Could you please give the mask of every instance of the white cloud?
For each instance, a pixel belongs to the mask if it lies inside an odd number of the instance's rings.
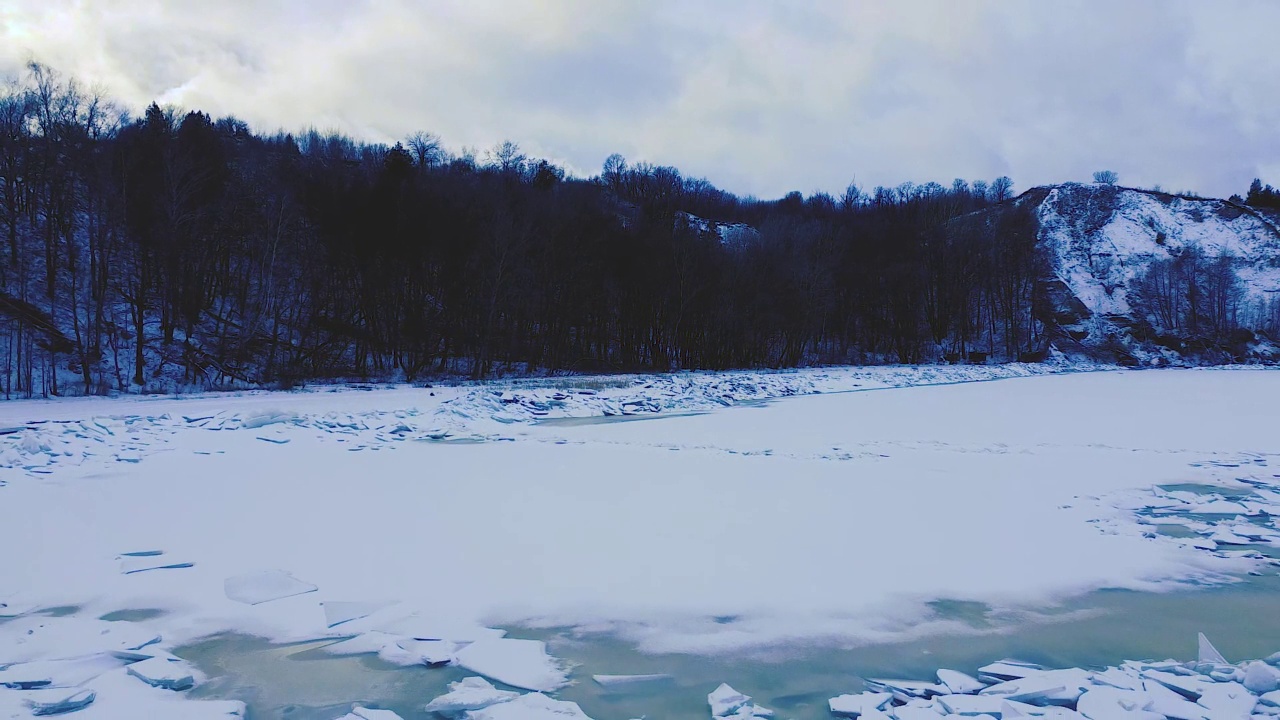
[[[322,127],[387,141],[421,128],[439,133],[451,147],[489,147],[505,138],[591,173],[610,152],[680,167],[734,191],[774,197],[793,189],[838,191],[854,175],[864,185],[1011,175],[1020,186],[1087,178],[1096,168],[1114,168],[1126,183],[1226,194],[1242,190],[1253,176],[1280,166],[1280,98],[1274,91],[1280,57],[1269,49],[1280,6],[1268,0],[998,2],[994,0],[812,3],[573,0],[550,2],[363,0],[191,3],[180,0],[11,0],[0,12],[0,69],[16,73],[29,55],[106,90],[137,110],[155,98],[219,115],[235,114],[260,129]]]

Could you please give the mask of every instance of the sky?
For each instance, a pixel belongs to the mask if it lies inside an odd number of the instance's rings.
[[[569,0],[534,2],[483,0],[4,0],[0,7],[0,74],[17,76],[32,58],[107,94],[137,113],[153,100],[220,116],[235,115],[258,130],[334,129],[368,141],[393,142],[417,130],[435,132],[451,150],[485,149],[510,139],[530,155],[552,159],[578,175],[594,175],[610,153],[680,169],[736,193],[768,198],[794,191],[840,193],[852,179],[862,187],[1011,176],[1017,189],[1066,181],[1088,181],[1094,170],[1114,169],[1123,184],[1221,196],[1244,191],[1254,176],[1280,185],[1280,54],[1274,51],[1280,6],[1275,0],[882,0],[787,2],[776,0]]]

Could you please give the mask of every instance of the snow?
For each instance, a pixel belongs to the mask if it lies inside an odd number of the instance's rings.
[[[0,439],[11,459],[0,494],[0,546],[25,549],[5,556],[3,600],[20,617],[0,623],[0,664],[63,660],[156,646],[166,651],[217,632],[242,632],[277,641],[331,639],[330,652],[376,653],[408,665],[443,657],[516,688],[551,691],[567,680],[564,669],[536,642],[500,638],[525,626],[603,628],[647,652],[725,653],[812,640],[871,643],[963,630],[959,622],[937,617],[929,602],[941,598],[984,603],[996,610],[1041,608],[1102,586],[1162,592],[1191,584],[1224,583],[1267,562],[1152,532],[1151,521],[1182,522],[1203,538],[1226,528],[1239,537],[1265,539],[1276,509],[1274,409],[1280,374],[1266,370],[1050,373],[1045,368],[820,369],[793,373],[704,373],[574,386],[575,380],[427,389],[21,402],[0,406],[0,425],[24,428]],[[114,670],[87,682],[104,708],[115,702],[176,703],[178,694],[149,686],[120,668],[118,689]],[[978,677],[995,682],[1034,676],[1041,668],[1007,661],[984,667]],[[139,623],[96,620],[109,612],[152,607],[160,614]],[[171,562],[191,567],[121,574],[122,562]],[[1194,510],[1214,501],[1239,504],[1245,512],[1205,518]],[[1166,493],[1161,483],[1199,484],[1214,492]],[[929,693],[969,692],[940,676]],[[652,422],[564,422],[609,415]],[[76,608],[68,618],[34,614],[60,605]],[[115,461],[125,451],[138,453],[138,463]],[[487,440],[470,444],[430,441],[434,438]],[[261,442],[267,432],[290,442]],[[786,396],[766,405],[744,401]]]
[[[462,667],[511,686],[527,690],[550,691],[564,686],[568,681],[567,674],[557,661],[547,653],[545,643],[535,640],[500,638],[489,638],[473,642],[456,653],[456,663]]]
[[[1280,291],[1280,245],[1275,228],[1251,212],[1237,212],[1223,201],[1170,197],[1167,202],[1150,193],[1122,188],[1112,189],[1069,184],[1052,188],[1038,210],[1041,239],[1050,250],[1055,273],[1094,315],[1128,314],[1131,310],[1128,295],[1129,287],[1158,259],[1167,259],[1190,247],[1199,247],[1209,260],[1225,252],[1232,256],[1248,303],[1265,301]],[[1108,211],[1102,195],[1115,192],[1114,211]],[[1094,216],[1080,210],[1083,204],[1094,205]]]

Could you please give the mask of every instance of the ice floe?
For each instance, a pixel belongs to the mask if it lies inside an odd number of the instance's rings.
[[[299,580],[284,570],[265,570],[227,578],[224,583],[225,594],[229,599],[250,605],[256,605],[297,595],[315,592],[318,588],[314,585]]]
[[[864,692],[859,694],[848,694],[835,697],[829,700],[829,709],[832,714],[848,717],[857,717],[871,710],[883,710],[893,699],[892,694],[884,692]]]
[[[330,628],[355,620],[361,619],[390,606],[390,602],[331,601],[326,601],[321,603],[325,618],[326,626]]]
[[[489,706],[482,709],[467,712],[465,716],[466,720],[591,720],[575,702],[555,700],[539,692],[526,694],[512,700]]]
[[[106,621],[73,617],[23,616],[0,624],[0,665],[12,664],[42,659],[67,659],[117,651],[134,651],[160,641],[160,635],[140,623]]]
[[[424,710],[429,713],[435,713],[447,716],[456,716],[468,711],[478,710],[494,705],[512,700],[520,696],[519,692],[498,689],[482,677],[469,677],[449,684],[449,692],[434,699],[425,706]]]
[[[770,718],[774,715],[773,711],[764,708],[754,703],[750,696],[740,693],[727,684],[723,683],[708,695],[708,702],[710,706],[712,717],[721,720],[727,719],[738,720],[750,720],[754,718]],[[869,713],[863,713],[864,719]]]
[[[667,674],[612,675],[602,674],[592,675],[592,680],[603,687],[623,687],[649,683],[669,681],[673,679],[671,675]]]
[[[951,693],[960,694],[976,692],[984,688],[986,684],[971,676],[964,673],[948,669],[939,669],[936,674],[940,683]]]
[[[351,712],[339,718],[338,720],[403,720],[400,715],[390,710],[366,708],[358,705],[353,707]]]
[[[559,662],[548,654],[543,641],[505,638],[485,638],[471,643],[456,653],[456,664],[481,675],[517,688],[538,691],[551,691],[564,686],[568,681],[567,674]]]

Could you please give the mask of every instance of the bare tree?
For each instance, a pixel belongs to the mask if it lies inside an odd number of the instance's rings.
[[[1101,170],[1093,173],[1093,182],[1096,183],[1110,185],[1116,185],[1119,180],[1118,174],[1116,172],[1109,170]]]
[[[1013,181],[1007,176],[1000,176],[991,183],[989,190],[991,200],[998,202],[1002,202],[1011,198],[1012,194]]]

